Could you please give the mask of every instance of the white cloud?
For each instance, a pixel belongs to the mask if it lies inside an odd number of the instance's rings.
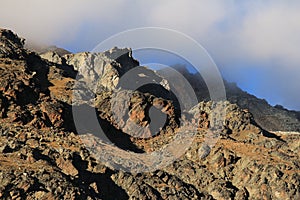
[[[213,28],[214,24],[223,19],[226,12],[226,7],[227,7],[225,2],[212,0],[213,1],[205,1],[199,0],[195,1],[167,0],[156,4],[152,12],[148,14],[148,20],[153,24],[157,24],[164,27],[168,28],[172,28],[177,30],[182,31],[195,36],[201,36]]]
[[[300,14],[299,10],[300,6],[300,1],[292,2],[274,1],[277,3],[265,5],[263,8],[255,9],[250,13],[249,13],[244,20],[242,29],[238,32],[239,36],[238,41],[242,46],[243,49],[255,59],[275,59],[279,58],[287,64],[289,64],[285,67],[290,67],[296,64],[300,64],[300,58],[299,54],[300,50]]]
[[[162,1],[154,0],[149,1],[127,0],[117,0],[113,1],[105,0],[98,1],[94,0],[85,1],[77,0],[66,0],[62,1],[56,0],[49,1],[33,0],[22,1],[14,0],[5,0],[1,2],[0,15],[0,26],[10,28],[26,38],[46,43],[54,43],[58,41],[61,46],[73,43],[73,47],[77,45],[77,49],[91,49],[102,40],[115,33],[131,28],[147,26],[157,26],[175,29],[191,36],[205,46],[224,71],[236,70],[240,73],[226,77],[231,80],[242,84],[247,84],[241,77],[246,76],[240,68],[245,68],[244,72],[261,71],[266,78],[261,83],[258,94],[263,97],[273,96],[277,94],[281,97],[276,101],[284,103],[292,108],[300,109],[300,94],[294,91],[300,88],[298,78],[300,71],[300,11],[300,1],[281,1],[277,0],[271,1],[218,1],[190,0],[186,1],[174,0],[166,0]]]
[[[12,0],[5,0],[1,2],[0,15],[0,26],[12,29],[24,37],[41,42],[49,43],[61,38],[68,40],[74,39],[85,22],[93,19],[96,23],[98,18],[109,20],[111,20],[111,16],[115,15],[114,10],[118,11],[118,7],[122,6],[122,1],[114,1],[104,0],[100,1],[94,0],[85,1],[77,0],[64,0],[66,1],[54,0],[50,1],[46,0],[28,0],[24,1]]]

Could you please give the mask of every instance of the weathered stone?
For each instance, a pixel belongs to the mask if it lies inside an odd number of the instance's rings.
[[[57,166],[60,168],[61,168],[62,172],[68,175],[72,176],[76,176],[78,174],[78,170],[76,169],[72,163],[72,160],[67,160],[62,157],[59,157],[56,161]]]
[[[25,53],[25,51],[23,48],[25,39],[24,41],[24,39],[17,36],[16,34],[9,30],[5,29],[0,29],[0,58],[9,58],[18,59],[22,58]]]
[[[76,54],[51,52],[42,55],[46,60],[23,48],[23,40],[7,30],[0,30],[0,41],[0,199],[7,199],[262,199],[300,199],[299,133],[268,132],[256,125],[257,109],[265,111],[259,117],[274,111],[275,115],[274,122],[276,127],[295,128],[295,115],[279,106],[273,110],[253,97],[246,101],[249,95],[243,95],[236,105],[229,102],[202,101],[188,112],[181,110],[170,91],[173,87],[170,80],[145,67],[138,67],[138,63],[132,56],[131,50],[114,48],[102,53],[80,53]],[[118,171],[118,166],[108,163],[112,160],[136,166],[134,161],[126,157],[121,161],[110,155],[105,162],[94,155],[93,150],[104,151],[109,145],[103,141],[97,143],[97,133],[89,126],[90,116],[82,116],[87,134],[79,136],[73,122],[71,104],[78,106],[87,105],[82,109],[89,109],[99,115],[99,122],[106,135],[116,147],[137,153],[152,153],[159,156],[165,156],[159,152],[168,144],[172,144],[182,126],[179,122],[186,121],[194,128],[195,135],[185,155],[178,156],[174,162],[165,167],[153,172],[134,173]],[[81,72],[81,80],[88,79],[86,83],[75,84],[76,73],[73,68]],[[86,97],[93,96],[95,103],[83,98],[75,102],[73,96],[77,94]],[[140,83],[147,81],[152,84],[148,87],[134,88],[136,79]],[[255,101],[248,110],[237,106]],[[121,78],[129,71],[133,72],[131,79]],[[198,90],[200,99],[207,95],[205,91]],[[278,119],[288,119],[287,124],[278,123]],[[100,86],[94,91],[84,89],[96,86]],[[174,145],[174,152],[179,151],[179,145]],[[266,121],[258,120],[264,124],[272,118],[268,117]],[[193,79],[194,75],[188,74],[189,79]],[[192,80],[192,86],[199,83]],[[189,128],[182,133],[189,134]],[[187,138],[180,137],[180,142]],[[159,87],[152,86],[159,83]]]
[[[41,54],[40,53],[41,58],[45,59],[51,62],[59,64],[63,64],[63,58],[55,52],[51,51],[48,51],[48,52]]]

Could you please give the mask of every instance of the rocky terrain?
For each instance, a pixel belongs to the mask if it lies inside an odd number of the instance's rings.
[[[218,108],[224,111],[221,126],[214,127],[216,118],[214,107],[215,103],[205,99],[205,90],[198,89],[198,98],[204,100],[186,111],[181,110],[175,97],[170,91],[169,81],[163,78],[162,73],[157,73],[145,67],[141,67],[131,54],[131,50],[114,48],[103,53],[59,53],[55,51],[44,51],[39,54],[24,47],[24,40],[9,30],[0,29],[0,187],[0,199],[227,199],[300,199],[300,133],[285,134],[286,131],[299,131],[299,114],[279,107],[273,107],[233,86],[226,84],[229,101],[218,102]],[[95,147],[105,149],[107,145],[97,133],[88,112],[77,119],[84,122],[79,126],[73,122],[76,116],[71,113],[74,108],[85,111],[91,110],[97,114],[98,120],[107,138],[119,149],[140,154],[158,151],[175,138],[182,129],[181,119],[189,121],[192,128],[185,131],[193,133],[194,137],[186,152],[168,165],[153,171],[141,172],[127,171],[119,168],[117,159],[113,165],[106,163],[114,159],[110,154],[102,160],[88,146],[89,142],[99,142]],[[149,83],[150,87],[133,88],[136,83],[127,78],[124,84],[121,77],[128,71],[134,69],[134,74],[129,78],[140,77],[139,81]],[[216,143],[210,143],[207,137],[217,138]],[[131,161],[130,165],[138,167],[137,163]],[[151,118],[154,112],[157,119]],[[92,97],[93,103],[86,97]],[[280,132],[268,132],[272,129]]]
[[[272,131],[296,131],[300,132],[300,112],[292,111],[286,109],[282,106],[278,105],[272,107],[265,99],[260,99],[240,89],[235,83],[231,83],[224,80],[224,82],[226,89],[226,99],[232,103],[236,104],[243,109],[248,109],[252,113],[254,118],[258,125],[267,130]],[[206,84],[199,73],[193,74],[188,71],[185,66],[180,65],[176,65],[172,67],[175,68],[188,79],[197,94],[199,101],[209,101],[209,93]],[[173,72],[167,69],[159,70],[158,73],[168,77],[170,81],[178,80],[175,74],[171,74]]]

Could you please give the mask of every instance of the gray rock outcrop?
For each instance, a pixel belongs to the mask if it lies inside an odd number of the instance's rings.
[[[0,30],[0,170],[0,199],[201,199],[205,200],[220,199],[300,199],[300,137],[300,133],[269,132],[258,125],[257,116],[250,109],[265,109],[279,119],[277,109],[282,110],[282,116],[294,117],[291,112],[277,106],[274,110],[255,98],[249,99],[252,103],[248,110],[230,101],[219,102],[201,101],[188,110],[181,110],[168,88],[172,88],[170,82],[150,69],[139,66],[137,61],[133,59],[130,49],[113,49],[100,53],[82,53],[61,55],[55,52],[44,52],[41,56],[22,47],[24,42],[9,30]],[[113,153],[126,151],[139,156],[150,153],[159,157],[157,164],[169,156],[176,156],[174,162],[155,170],[137,173],[130,171],[125,172],[119,161],[125,162],[129,166],[138,168],[140,164],[122,154],[120,159]],[[92,95],[96,104],[89,105],[84,100],[72,106],[75,91],[87,85],[75,84],[87,78],[101,85],[102,89],[95,91],[80,90]],[[82,126],[80,130],[75,126],[72,111],[75,108],[86,111],[87,115],[80,116]],[[96,123],[100,125],[109,141],[105,141],[92,125],[92,117],[90,113],[96,115]],[[167,154],[161,155],[159,151],[179,137],[179,140]],[[148,82],[150,86],[136,89],[129,87],[135,84],[136,80],[140,83]],[[182,154],[177,154],[185,139],[191,141]],[[122,78],[129,70],[136,70],[129,79],[122,84]],[[138,132],[135,127],[148,128],[157,134],[150,135],[146,132]],[[95,156],[97,152],[106,152],[106,161]],[[292,123],[283,123],[277,126],[293,129]],[[188,122],[189,127],[182,126],[182,122]],[[246,94],[240,100],[246,102]],[[192,139],[187,137],[193,130]],[[82,76],[76,78],[77,73]]]

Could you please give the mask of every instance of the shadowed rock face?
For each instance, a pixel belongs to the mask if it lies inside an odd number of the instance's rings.
[[[230,83],[226,83],[227,96],[229,101],[238,105],[242,108],[247,109],[252,113],[256,122],[262,127],[267,130],[272,131],[295,131],[300,132],[300,123],[299,112],[287,110],[281,106],[274,106],[274,107],[269,104],[264,100],[258,98],[253,95],[247,93],[247,92],[243,91],[234,84]]]
[[[278,106],[274,108],[262,101],[226,83],[229,101],[219,102],[217,108],[223,111],[222,118],[216,116],[215,103],[205,99],[205,88],[197,86],[198,97],[206,100],[192,106],[191,110],[182,110],[172,92],[171,80],[164,79],[163,75],[140,66],[131,55],[131,50],[114,48],[105,52],[96,53],[60,54],[56,52],[44,52],[40,56],[23,47],[24,41],[9,30],[0,29],[0,199],[300,199],[300,164],[299,160],[300,150],[300,137],[299,133],[269,132],[264,129],[271,121],[278,130],[289,130],[297,131],[295,117],[298,113],[288,111]],[[93,125],[91,113],[97,114],[96,122],[100,124],[106,137],[117,147],[123,150],[139,153],[149,153],[158,151],[173,140],[182,126],[182,121],[187,120],[195,130],[195,137],[187,151],[174,162],[163,168],[152,172],[134,173],[124,172],[96,157],[85,145],[92,143],[97,149],[107,141],[101,141],[102,136]],[[137,69],[131,78],[139,77],[140,82],[151,82],[145,87],[131,88],[133,82],[125,87],[121,79],[127,71]],[[79,116],[82,123],[75,128],[72,112],[72,106],[86,114]],[[97,83],[98,89],[87,91],[90,83]],[[185,74],[192,83],[198,83],[193,75]],[[218,139],[214,146],[208,139],[209,137]],[[94,98],[94,104],[84,98],[90,96]],[[221,119],[221,123],[216,128],[214,124]],[[78,84],[79,79],[88,82]],[[73,97],[78,94],[79,99]]]
[[[17,59],[22,58],[23,54],[24,56],[24,51],[23,47],[24,43],[25,40],[22,38],[20,38],[15,34],[11,31],[6,29],[1,29],[0,27],[0,54],[1,58],[10,58]]]
[[[254,119],[258,125],[267,130],[272,131],[296,131],[300,132],[300,121],[299,112],[289,110],[285,109],[281,106],[274,106],[274,107],[267,103],[264,99],[260,99],[238,88],[236,84],[225,81],[224,82],[226,89],[226,97],[231,103],[236,104],[240,107],[244,109],[248,109],[253,115]],[[185,66],[177,65],[173,67],[178,70],[191,84],[197,95],[199,101],[210,101],[209,92],[205,83],[200,74],[192,74],[187,70]],[[172,71],[167,69],[158,71],[158,73],[163,75],[167,75],[169,82],[178,81],[178,79],[174,73],[172,76]]]

